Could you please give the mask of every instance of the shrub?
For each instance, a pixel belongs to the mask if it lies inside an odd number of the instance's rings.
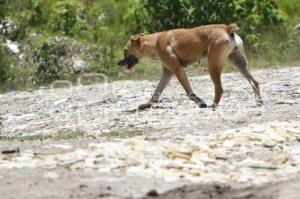
[[[53,31],[60,31],[67,35],[72,35],[71,30],[73,29],[77,22],[79,18],[80,8],[81,10],[83,6],[80,2],[73,0],[69,1],[63,1],[55,3],[52,8],[51,7],[52,12],[49,17],[49,25]]]
[[[0,21],[6,16],[6,12],[8,0],[0,0]]]
[[[6,49],[0,45],[0,82],[2,83],[9,79],[10,75],[10,71],[11,61],[10,56]]]
[[[64,53],[63,49],[57,47],[54,43],[45,41],[41,46],[35,49],[34,54],[35,62],[37,63],[36,70],[33,77],[34,77],[34,81],[39,84],[46,84],[50,83],[55,80],[58,80],[62,74],[63,71],[59,61],[59,55],[64,54]]]
[[[23,8],[19,17],[18,17],[21,24],[25,26],[37,26],[43,24],[45,21],[45,16],[46,18],[43,8],[43,2],[40,0],[29,0],[31,1],[27,2],[27,6]]]
[[[267,31],[273,25],[277,25],[277,29],[283,30],[284,21],[277,8],[277,5],[271,0],[225,0],[221,1],[207,0],[200,0],[196,1],[192,0],[140,0],[141,5],[135,3],[126,19],[131,20],[138,19],[133,22],[137,24],[135,27],[136,31],[140,30],[152,32],[166,30],[181,27],[193,27],[207,24],[218,23],[223,23],[228,24],[236,21],[241,27],[241,35],[247,35],[246,40],[253,42],[257,42],[257,32]],[[248,33],[256,33],[252,35]],[[130,22],[128,23],[132,24],[134,23]]]
[[[296,24],[300,23],[300,1],[298,0],[280,0],[279,3],[279,8],[280,8],[282,12],[285,16],[289,23],[288,26],[289,29],[293,29]]]

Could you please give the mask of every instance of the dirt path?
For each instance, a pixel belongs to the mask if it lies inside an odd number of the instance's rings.
[[[144,81],[125,81],[103,84],[73,87],[69,89],[52,89],[29,92],[13,92],[0,95],[0,113],[2,120],[0,151],[12,154],[0,154],[0,195],[6,198],[137,198],[158,196],[164,198],[294,198],[300,185],[290,180],[300,178],[300,67],[275,70],[267,70],[253,72],[261,84],[261,90],[265,105],[259,108],[255,104],[254,95],[248,83],[237,73],[223,75],[224,95],[219,108],[215,111],[208,109],[199,109],[194,103],[189,101],[177,81],[173,80],[163,96],[162,101],[151,110],[139,112],[135,108],[140,104],[147,101],[155,87],[156,82]],[[213,87],[209,76],[190,77],[195,92],[210,104],[213,97]],[[286,180],[289,184],[283,185]]]

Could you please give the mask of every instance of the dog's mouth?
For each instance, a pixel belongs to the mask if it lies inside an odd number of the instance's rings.
[[[139,61],[138,58],[137,59],[134,55],[130,55],[124,58],[124,59],[119,61],[118,64],[119,65],[125,67],[125,69],[131,69],[137,64],[138,64]]]

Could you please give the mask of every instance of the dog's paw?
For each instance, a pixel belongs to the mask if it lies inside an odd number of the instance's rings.
[[[262,100],[261,99],[256,101],[257,106],[262,106],[264,104]]]
[[[138,108],[139,110],[143,110],[151,108],[153,104],[151,103],[147,103],[145,104],[141,104]]]
[[[208,107],[211,108],[214,112],[218,106],[218,104],[214,103]]]
[[[200,108],[207,108],[208,107],[206,103],[202,101],[203,102],[199,102],[198,105]]]

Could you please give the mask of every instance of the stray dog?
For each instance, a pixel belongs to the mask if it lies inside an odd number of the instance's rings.
[[[208,59],[208,66],[211,78],[214,84],[215,90],[215,95],[213,103],[211,107],[216,108],[220,101],[223,91],[221,80],[221,74],[224,61],[229,58],[232,62],[252,86],[255,94],[257,104],[262,106],[263,102],[260,95],[259,84],[248,71],[247,66],[247,60],[244,51],[243,42],[239,35],[235,33],[238,29],[237,24],[223,25],[225,24],[216,24],[203,26],[190,29],[175,29],[163,32],[154,33],[149,35],[139,34],[131,37],[124,49],[124,59],[119,61],[119,65],[129,69],[133,68],[142,58],[148,58],[160,61],[163,67],[163,73],[159,83],[150,101],[145,104],[140,105],[139,109],[151,108],[154,103],[157,103],[164,89],[174,74],[182,85],[189,98],[198,104],[200,108],[204,108],[208,105],[193,92],[185,72],[184,67],[199,61],[204,58]]]

